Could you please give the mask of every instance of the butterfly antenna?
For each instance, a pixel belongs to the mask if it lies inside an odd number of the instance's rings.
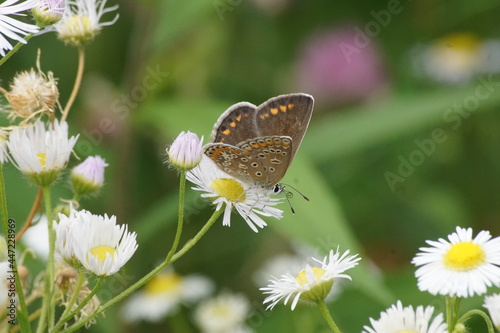
[[[288,203],[292,213],[292,215],[295,215],[295,210],[294,210],[292,205],[290,201],[290,197],[291,198],[293,197],[293,193],[289,191],[287,191],[283,189],[284,194],[285,192],[285,197]]]
[[[293,197],[293,193],[291,191],[287,191],[286,192],[285,187],[289,187],[299,194],[300,195],[307,201],[309,201],[311,200],[302,193],[294,187],[288,184],[286,184],[282,183],[281,186],[283,193],[284,191],[287,198],[287,199]]]

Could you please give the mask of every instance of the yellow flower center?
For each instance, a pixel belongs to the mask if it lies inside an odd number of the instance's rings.
[[[59,38],[67,42],[75,45],[79,45],[93,39],[98,32],[98,28],[94,27],[92,22],[88,16],[82,16],[74,15],[64,21],[59,31]]]
[[[113,257],[116,251],[114,248],[106,245],[102,245],[95,247],[90,250],[91,254],[95,257],[100,261],[103,262],[106,260],[108,252],[112,257]]]
[[[224,318],[229,317],[229,316],[231,312],[227,305],[223,304],[216,304],[213,308],[212,310],[212,314],[216,317],[220,318]]]
[[[181,276],[174,273],[165,273],[157,275],[153,278],[146,284],[145,288],[145,292],[151,295],[155,295],[174,290],[178,289],[181,281]]]
[[[481,43],[479,39],[473,34],[461,33],[463,34],[451,34],[441,39],[440,42],[443,46],[457,50],[473,52],[477,51]]]
[[[246,199],[246,195],[243,187],[240,183],[235,180],[222,178],[218,178],[212,183],[210,187],[219,195],[223,197],[232,202],[241,202]]]
[[[314,281],[309,281],[306,274],[305,270],[301,270],[303,271],[300,271],[296,278],[297,282],[302,286]],[[315,280],[316,281],[317,281],[324,275],[326,271],[324,269],[317,267],[312,267],[312,270],[314,274]]]
[[[37,157],[39,161],[43,171],[44,169],[45,171],[46,163],[46,153],[39,153],[38,155],[37,153]]]
[[[446,254],[444,258],[444,265],[449,268],[458,271],[466,271],[474,268],[482,264],[485,260],[485,254],[482,248],[478,245],[471,242],[462,242],[452,246],[452,247]]]

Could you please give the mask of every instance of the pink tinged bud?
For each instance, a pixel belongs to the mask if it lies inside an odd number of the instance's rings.
[[[75,193],[79,195],[83,195],[92,193],[98,190],[103,186],[104,180],[104,170],[108,165],[102,157],[98,156],[88,156],[87,159],[78,165],[73,169],[71,179],[73,188]]]
[[[201,160],[202,156],[202,140],[199,139],[197,135],[188,131],[187,133],[181,132],[177,138],[174,141],[168,150],[169,159],[171,164],[175,167],[182,170],[189,170],[193,168],[198,165]]]

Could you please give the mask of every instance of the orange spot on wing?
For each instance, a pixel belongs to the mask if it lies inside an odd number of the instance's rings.
[[[222,131],[222,134],[227,135],[228,135],[232,132],[228,129],[226,129]]]
[[[275,115],[278,114],[278,109],[276,108],[271,108],[270,110],[271,114]]]
[[[242,117],[241,113],[240,116],[239,114],[236,118],[236,121],[240,122]]]
[[[287,111],[287,107],[284,105],[280,105],[279,107],[281,111],[282,112],[286,112]]]
[[[229,126],[234,128],[235,126],[236,128],[236,123],[235,122],[231,122],[229,125]]]
[[[260,118],[263,119],[263,120],[268,118],[269,116],[269,114],[268,113],[260,115]]]
[[[259,145],[262,147],[266,147],[267,146],[266,142],[259,142]]]
[[[294,104],[288,104],[288,109],[293,109],[294,108]]]
[[[251,143],[250,146],[255,149],[259,148],[259,144],[255,143]]]

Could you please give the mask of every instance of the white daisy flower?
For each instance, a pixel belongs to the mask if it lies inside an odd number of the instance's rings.
[[[54,223],[54,228],[56,236],[55,245],[55,249],[57,254],[65,261],[73,267],[81,266],[77,262],[75,255],[74,247],[75,243],[75,234],[73,230],[74,224],[79,223],[84,223],[79,220],[80,213],[76,210],[72,209],[69,215],[67,216],[63,214],[58,214],[59,222]]]
[[[11,131],[7,145],[11,154],[13,163],[18,169],[29,177],[33,182],[42,187],[49,185],[56,180],[59,174],[66,166],[73,148],[79,135],[68,138],[68,124],[64,122],[59,123],[56,119],[54,122],[47,125],[50,128],[46,129],[44,122],[39,122],[32,126],[25,128],[16,128]]]
[[[235,208],[244,219],[253,231],[258,232],[257,227],[262,228],[268,224],[258,215],[281,219],[283,211],[273,207],[282,201],[275,198],[270,198],[271,191],[267,191],[260,188],[256,188],[241,182],[222,171],[208,157],[204,156],[198,166],[187,173],[187,179],[196,185],[193,189],[199,191],[203,191],[202,197],[210,198],[218,211],[225,203],[225,210],[223,220],[223,226],[230,226],[230,218],[232,209]]]
[[[178,310],[181,304],[189,305],[206,297],[213,292],[214,286],[210,280],[202,276],[192,275],[182,276],[177,274],[171,270],[167,270],[158,274],[154,277],[140,290],[129,297],[122,311],[122,315],[123,319],[129,322],[135,322],[142,320],[153,322],[157,322]]]
[[[136,233],[129,233],[127,225],[117,225],[115,216],[108,217],[107,215],[102,216],[94,215],[89,212],[84,210],[80,211],[72,210],[69,217],[59,213],[60,221],[55,225],[56,237],[56,247],[57,251],[69,264],[74,266],[74,258],[77,258],[83,267],[88,270],[99,276],[107,276],[115,274],[132,256],[137,248]]]
[[[246,297],[240,294],[235,294],[227,292],[224,292],[219,295],[211,299],[202,302],[197,308],[194,315],[194,318],[202,333],[234,333],[253,332],[249,327],[244,324],[249,315],[250,305]]]
[[[420,45],[415,47],[412,53],[413,57],[412,59],[415,72],[436,82],[448,84],[466,84],[472,80],[476,75],[494,73],[500,73],[500,66],[496,60],[500,54],[500,41],[496,40],[482,40],[473,34],[467,33],[456,33],[445,36],[428,45]]]
[[[71,177],[71,181],[74,192],[80,195],[84,195],[93,193],[103,187],[104,181],[104,170],[108,165],[102,157],[98,156],[88,156],[83,162],[79,164],[72,170]]]
[[[357,254],[349,256],[349,251],[345,252],[341,255],[337,248],[336,253],[332,250],[322,261],[312,258],[315,262],[320,264],[320,267],[307,265],[295,276],[289,273],[282,275],[280,279],[272,277],[268,286],[260,289],[263,293],[268,295],[264,301],[264,304],[269,303],[267,309],[271,309],[283,299],[285,306],[292,298],[291,309],[294,310],[299,300],[299,299],[310,302],[316,302],[325,300],[332,288],[335,279],[345,278],[351,280],[350,276],[342,273],[347,270],[357,265],[360,259]]]
[[[109,26],[113,24],[118,20],[119,16],[117,13],[111,21],[101,22],[102,16],[107,13],[112,12],[118,9],[118,5],[105,8],[107,0],[67,0],[64,14],[60,21],[55,24],[54,28],[58,34],[58,38],[69,44],[72,44],[77,46],[93,39],[100,31],[105,26]]]
[[[202,156],[202,146],[203,136],[200,140],[196,134],[188,131],[187,133],[181,132],[177,138],[174,141],[167,151],[169,158],[170,163],[175,167],[181,170],[190,170],[200,163]]]
[[[14,48],[7,38],[26,44],[27,43],[23,38],[24,36],[38,32],[39,28],[35,25],[29,24],[16,20],[8,15],[13,15],[24,16],[23,12],[31,9],[37,4],[37,0],[29,0],[22,2],[18,0],[7,0],[0,4],[0,56],[5,56],[5,51],[9,51]]]
[[[491,319],[497,330],[500,330],[500,294],[498,293],[485,297],[483,306],[488,309]]]
[[[457,227],[455,232],[448,236],[448,241],[441,238],[437,241],[425,241],[433,247],[420,248],[420,252],[413,258],[412,263],[419,267],[415,274],[418,279],[418,286],[421,291],[427,291],[434,295],[438,294],[447,296],[468,297],[483,294],[487,291],[487,287],[500,285],[500,237],[492,238],[488,231],[480,231],[476,237],[472,239],[472,228],[468,229]]]
[[[426,333],[447,333],[447,326],[443,319],[443,314],[440,313],[431,320],[434,311],[434,307],[428,305],[425,309],[423,306],[419,306],[414,310],[412,306],[405,307],[403,308],[402,304],[399,300],[396,305],[392,305],[389,309],[381,313],[379,320],[369,319],[372,327],[364,326],[363,333],[394,333],[403,332]]]

